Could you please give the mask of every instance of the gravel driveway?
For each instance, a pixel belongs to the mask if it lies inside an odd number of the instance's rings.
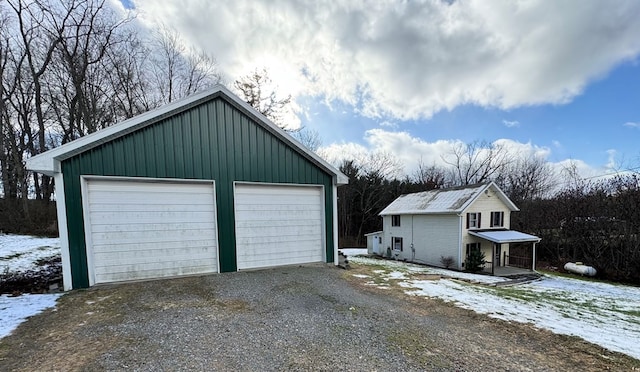
[[[0,341],[0,370],[88,370],[186,371],[201,370],[265,371],[273,370],[417,371],[422,370],[461,370],[476,371],[499,370],[593,370],[630,368],[637,361],[576,339],[533,329],[529,326],[498,321],[433,300],[409,297],[392,288],[386,291],[367,287],[349,271],[323,265],[303,266],[106,286],[72,292],[62,297],[57,307],[29,320],[10,336]]]

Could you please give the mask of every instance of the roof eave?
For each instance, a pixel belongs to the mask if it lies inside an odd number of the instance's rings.
[[[461,212],[457,210],[453,210],[451,211],[437,211],[433,212],[413,211],[400,211],[384,212],[384,211],[379,213],[380,216],[391,215],[457,215]]]

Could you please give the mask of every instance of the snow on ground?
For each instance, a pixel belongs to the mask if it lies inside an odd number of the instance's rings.
[[[41,259],[48,258],[53,256],[60,255],[60,247],[59,238],[46,238],[18,235],[0,235],[0,273],[4,273],[5,271],[17,273],[27,271],[35,267],[35,262]]]
[[[48,308],[55,306],[56,301],[62,294],[25,294],[17,297],[10,297],[7,295],[0,295],[0,338],[7,336],[29,317],[35,315]]]
[[[371,265],[375,265],[383,263],[386,267],[391,267],[406,271],[417,273],[424,273],[433,274],[460,279],[489,284],[507,281],[508,279],[500,277],[485,275],[474,274],[430,267],[397,261],[392,260],[384,261],[376,258],[358,257],[360,255],[367,255],[367,249],[353,248],[349,248],[347,249],[339,249],[347,256],[350,261],[360,263]]]
[[[414,265],[395,261],[390,261],[357,256],[359,254],[366,254],[366,250],[361,251],[342,250],[353,263],[381,266],[385,270],[373,270],[382,280],[395,280],[410,295],[438,298],[456,305],[495,318],[529,324],[560,334],[573,335],[608,349],[626,354],[640,360],[640,348],[637,343],[640,338],[640,288],[546,275],[541,280],[524,284],[509,286],[494,286],[488,285],[505,279]],[[440,274],[445,278],[438,280],[424,280],[414,274]],[[454,279],[472,280],[472,283],[459,281]],[[374,281],[369,281],[369,285],[376,285]]]
[[[60,254],[60,244],[58,238],[45,238],[16,235],[0,235],[0,274],[24,272],[37,269],[36,261],[58,255]],[[61,294],[26,294],[15,297],[0,295],[0,338],[7,336],[21,323],[29,317],[37,314],[46,309],[54,306]]]

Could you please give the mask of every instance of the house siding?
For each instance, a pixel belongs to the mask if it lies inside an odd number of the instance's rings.
[[[73,288],[89,287],[86,247],[81,195],[80,176],[86,175],[215,180],[216,190],[220,267],[222,272],[236,271],[233,181],[322,185],[324,190],[324,209],[326,262],[334,262],[333,201],[333,176],[320,168],[258,123],[233,103],[220,96],[188,108],[181,112],[161,119],[154,123],[65,160],[61,164],[64,180],[65,202]]]
[[[466,255],[466,245],[472,243],[481,243],[481,250],[485,255],[485,261],[492,262],[493,247],[493,243],[475,236],[468,234],[469,230],[475,229],[467,229],[466,222],[466,213],[481,213],[481,224],[479,230],[506,229],[510,229],[510,215],[511,211],[497,195],[492,189],[487,189],[487,193],[481,193],[478,197],[463,213],[462,256],[464,262]],[[500,212],[504,212],[504,221],[502,227],[491,227],[491,212]],[[503,259],[505,254],[509,255],[509,244],[502,244],[501,248],[500,263],[504,264]]]
[[[456,262],[454,266],[458,267],[459,221],[459,216],[455,214],[447,215],[441,214],[437,215],[401,215],[401,226],[392,226],[391,215],[383,216],[384,240],[384,250],[392,246],[393,237],[403,237],[403,250],[397,258],[437,266],[441,266],[441,257],[453,256]],[[412,254],[411,243],[415,250],[415,258]]]
[[[510,229],[510,209],[500,199],[493,190],[489,189],[487,194],[483,193],[470,205],[466,208],[463,214],[463,236],[462,247],[464,251],[467,243],[482,242],[486,244],[487,242],[477,237],[472,236],[467,233],[471,229],[467,229],[466,222],[466,217],[467,213],[481,213],[481,224],[479,230],[502,229]],[[491,216],[491,212],[497,212],[499,211],[504,212],[504,223],[502,227],[490,227]]]

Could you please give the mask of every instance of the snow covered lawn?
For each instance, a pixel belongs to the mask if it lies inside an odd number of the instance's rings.
[[[487,284],[495,283],[506,279],[414,265],[395,261],[382,260],[357,256],[357,254],[366,254],[366,250],[354,250],[346,249],[342,252],[347,255],[350,262],[365,265],[374,265],[381,268],[373,271],[377,278],[367,278],[370,285],[385,287],[385,281],[394,280],[410,295],[438,298],[456,305],[494,318],[530,324],[560,334],[573,335],[608,349],[626,354],[640,360],[640,348],[637,343],[640,338],[640,288],[546,275],[541,280],[525,284],[510,286],[492,286]],[[442,275],[451,279],[424,280],[424,274]]]
[[[24,272],[35,268],[35,262],[38,260],[60,255],[60,244],[58,238],[46,238],[18,235],[0,235],[0,272]]]
[[[18,273],[38,269],[37,261],[60,255],[60,246],[58,238],[45,238],[16,235],[0,235],[0,274]],[[0,295],[0,338],[7,336],[21,323],[31,316],[35,315],[44,310],[55,305],[56,301],[62,294],[25,294],[15,297]]]

